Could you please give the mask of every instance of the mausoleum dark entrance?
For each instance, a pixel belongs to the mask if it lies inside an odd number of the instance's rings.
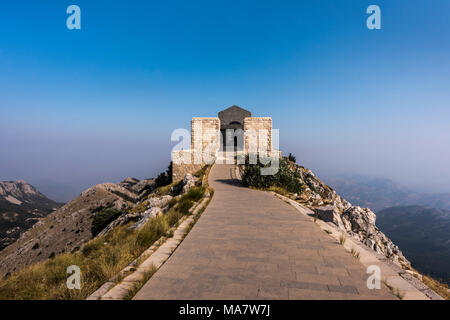
[[[220,120],[220,126],[222,138],[221,141],[221,150],[226,151],[227,147],[231,146],[231,150],[238,151],[243,150],[244,140],[244,119],[247,117],[251,117],[251,112],[248,111],[237,106],[234,105],[218,113],[218,116]]]

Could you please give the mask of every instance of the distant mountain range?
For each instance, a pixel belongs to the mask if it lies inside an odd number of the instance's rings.
[[[8,181],[0,182],[0,250],[17,240],[22,233],[30,228],[41,218],[46,216],[63,205],[48,198],[31,185],[21,179],[17,181]]]
[[[377,226],[400,247],[405,255],[411,262],[421,273],[430,275],[447,283],[450,284],[450,210],[435,209],[418,206],[407,206],[405,207],[394,207],[382,210],[377,213]]]
[[[427,274],[450,284],[450,194],[427,194],[415,192],[407,188],[399,186],[389,179],[373,178],[358,176],[349,176],[347,177],[329,178],[324,180],[341,195],[353,204],[363,207],[368,207],[376,212],[376,225],[395,243],[399,246],[407,258],[411,261],[412,265],[422,273]]]
[[[376,212],[383,209],[396,206],[409,206],[413,205],[450,210],[450,194],[428,194],[416,192],[396,184],[391,180],[383,178],[375,178],[359,176],[344,176],[340,177],[324,178],[323,181],[338,192],[342,196],[350,202],[355,205],[369,208]]]

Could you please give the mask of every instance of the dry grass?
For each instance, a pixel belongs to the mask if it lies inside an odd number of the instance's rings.
[[[383,280],[384,285],[396,296],[401,300],[403,300],[404,296],[404,294],[397,288],[395,288],[389,285],[386,281],[387,280]]]
[[[67,253],[41,263],[30,266],[0,281],[0,300],[26,300],[85,299],[104,283],[117,274],[130,263],[137,258],[149,247],[163,236],[171,236],[170,228],[177,224],[179,220],[185,213],[178,210],[175,206],[162,216],[151,218],[141,230],[130,230],[128,225],[118,227],[104,236],[91,240],[81,250],[71,253]],[[69,290],[65,284],[69,275],[65,272],[70,265],[78,265],[81,270],[81,290]],[[193,191],[190,196],[198,194]],[[201,194],[205,188],[201,188]]]
[[[289,197],[289,192],[285,189],[281,187],[276,186],[272,186],[267,189],[268,191],[272,191],[276,193],[280,194],[284,196]]]
[[[360,252],[359,252],[353,248],[351,250],[351,254],[357,259],[361,258],[360,257]]]
[[[346,241],[346,234],[343,232],[342,232],[339,239],[339,243],[342,245],[344,245]]]
[[[443,298],[447,300],[450,300],[450,294],[448,285],[442,283],[428,276],[423,276],[423,283],[438,294]]]

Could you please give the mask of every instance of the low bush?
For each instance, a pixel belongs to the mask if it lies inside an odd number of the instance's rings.
[[[289,153],[288,158],[288,160],[294,163],[296,163],[296,157],[291,153]]]
[[[114,208],[108,208],[99,212],[94,215],[91,227],[91,231],[93,236],[95,236],[103,230],[107,225],[118,217],[121,213],[120,211]]]
[[[198,201],[203,198],[206,188],[203,186],[199,187],[197,187],[190,190],[181,198],[183,198],[191,200],[195,202]]]
[[[261,189],[268,189],[272,187],[277,187],[282,188],[291,193],[300,193],[303,188],[299,174],[291,170],[289,166],[289,160],[284,157],[280,159],[278,171],[272,175],[261,175],[261,169],[270,167],[270,164],[264,165],[258,160],[256,164],[249,164],[249,157],[247,156],[242,171],[241,169],[242,183],[246,186]]]
[[[202,199],[204,196],[206,188],[203,186],[199,186],[201,187],[196,187],[189,190],[186,194],[182,196],[178,203],[177,210],[178,211],[185,215],[189,214],[189,210],[193,207],[194,203]]]
[[[191,200],[187,198],[182,198],[179,202],[178,206],[177,207],[177,211],[181,212],[181,213],[186,215],[189,214],[189,210],[191,209],[194,204],[195,203]]]

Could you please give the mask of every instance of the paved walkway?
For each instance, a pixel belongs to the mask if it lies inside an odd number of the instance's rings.
[[[288,204],[268,193],[244,188],[233,182],[230,177],[231,165],[215,165],[212,169],[209,178],[209,184],[216,190],[213,199],[194,227],[170,258],[143,287],[133,299],[397,299],[384,287],[380,290],[369,290],[366,286],[367,275],[361,263],[313,223]]]

